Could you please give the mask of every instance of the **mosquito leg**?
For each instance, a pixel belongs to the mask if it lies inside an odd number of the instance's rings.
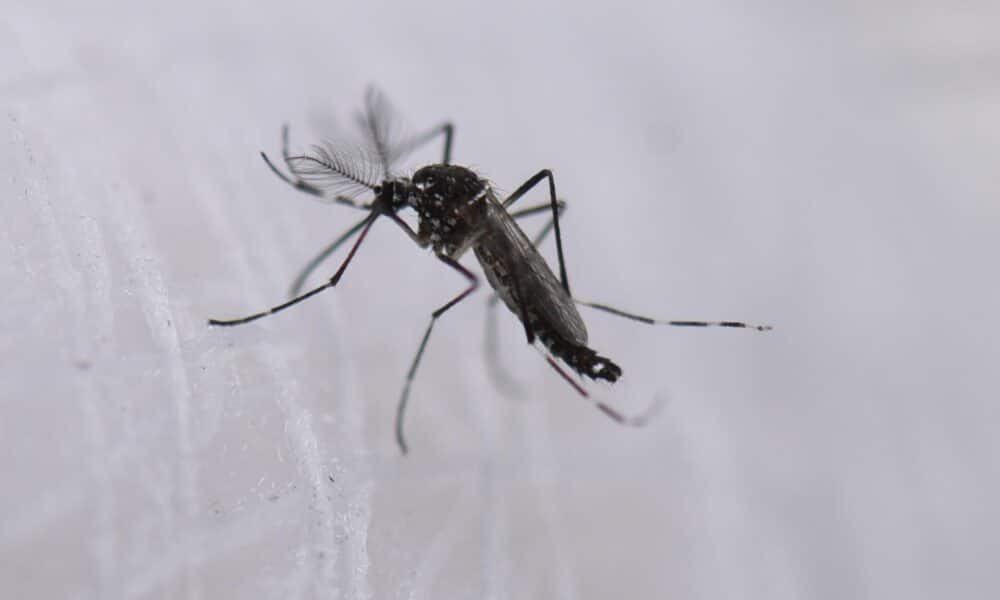
[[[317,197],[325,201],[336,203],[358,209],[366,210],[371,207],[366,203],[359,203],[348,197],[342,196],[329,197],[320,189],[296,177],[290,177],[277,168],[265,153],[261,152],[261,156],[272,172],[282,180],[294,188]],[[289,128],[286,123],[282,128],[282,156],[287,167],[292,172],[289,162],[290,156],[288,148],[289,138]]]
[[[560,278],[563,287],[567,294],[571,295],[566,271],[559,220],[559,202],[557,198],[553,175],[550,170],[544,169],[530,178],[512,193],[502,204],[507,208],[514,204],[517,200],[541,181],[547,178],[550,198],[550,205],[553,216],[554,229],[556,238],[557,252],[559,264]]]
[[[417,149],[440,135],[444,135],[444,142],[442,164],[448,165],[451,161],[451,152],[454,134],[454,125],[450,122],[445,122],[409,140],[393,151],[393,159],[399,158]]]
[[[618,316],[650,325],[665,325],[683,327],[720,327],[752,329],[758,331],[769,331],[773,329],[771,325],[758,325],[735,321],[703,321],[681,320],[661,320],[630,313],[604,304],[575,300],[578,304],[606,312]]]
[[[401,451],[405,455],[408,449],[403,433],[403,423],[411,385],[424,352],[431,333],[435,323],[442,314],[476,290],[478,286],[478,279],[474,274],[455,260],[445,256],[437,255],[440,260],[463,275],[469,283],[468,287],[458,295],[432,313],[431,318],[406,377],[398,406],[395,427],[397,443]]]
[[[442,164],[450,164],[451,160],[451,152],[454,133],[454,125],[450,122],[445,122],[427,131],[401,143],[390,149],[389,154],[390,162],[394,162],[412,152],[440,135],[444,135],[444,146],[443,151]]]
[[[659,320],[627,312],[604,304],[589,302],[573,299],[579,304],[603,311],[625,318],[652,325],[663,325],[693,327],[720,327],[753,329],[759,331],[768,331],[773,328],[768,325],[757,325],[734,321],[719,321]],[[536,236],[533,241],[533,245],[537,247],[553,228],[556,219],[551,219]],[[543,205],[525,209],[511,213],[513,217],[517,218],[537,213],[542,209],[546,209],[549,205]],[[569,206],[563,201],[559,201],[557,216],[561,217]],[[489,300],[489,308],[495,307],[499,297],[494,293]]]
[[[290,289],[289,296],[294,297],[300,293],[306,281],[313,271],[341,246],[341,245],[352,237],[366,225],[367,217],[354,225],[316,255],[303,267],[295,279]]]
[[[484,351],[488,374],[495,387],[506,397],[518,397],[522,395],[522,387],[501,361],[498,341],[497,324],[496,297],[495,294],[487,306],[486,331],[484,341]]]
[[[319,293],[329,288],[335,287],[355,254],[358,248],[365,238],[378,213],[374,213],[367,217],[364,226],[358,239],[354,244],[345,260],[327,283],[268,310],[245,317],[236,319],[228,320],[209,319],[208,324],[216,326],[233,326],[251,322],[263,317],[279,312]]]
[[[652,325],[664,325],[690,327],[721,327],[753,329],[759,331],[769,331],[773,327],[769,325],[757,325],[734,321],[717,321],[659,320],[627,312],[604,304],[588,302],[574,299],[578,304],[604,311],[625,318]],[[553,228],[556,219],[551,219],[533,239],[533,245],[537,247]],[[525,209],[511,213],[511,216],[517,218],[534,214],[548,208],[548,204]],[[566,202],[559,200],[557,216],[561,217],[568,207]],[[499,297],[494,293],[489,300],[489,308],[495,307]],[[516,192],[510,197],[515,199]],[[512,201],[508,199],[506,203],[508,204]]]
[[[590,401],[597,409],[616,422],[624,426],[637,427],[644,426],[657,415],[664,404],[661,398],[654,398],[653,402],[643,412],[636,415],[625,415],[599,400],[592,399],[588,393],[550,356],[546,356],[547,362],[565,381],[571,385],[580,396]]]
[[[442,161],[443,164],[450,164],[451,160],[451,151],[454,132],[454,128],[452,123],[448,122],[443,125],[441,129],[444,132],[445,138]]]
[[[514,211],[509,213],[511,217],[518,219],[524,217],[530,216],[551,210],[550,203],[538,205]],[[557,205],[560,217],[562,216],[568,206],[565,200],[557,200]],[[545,233],[541,233],[536,237],[535,246],[540,242],[539,236],[544,237]],[[551,223],[546,226],[547,229],[551,229],[552,225]]]

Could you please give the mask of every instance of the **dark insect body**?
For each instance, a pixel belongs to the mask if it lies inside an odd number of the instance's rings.
[[[587,330],[570,295],[551,271],[542,257],[498,199],[488,182],[466,168],[454,165],[441,164],[424,167],[416,172],[411,181],[401,178],[389,183],[394,198],[386,197],[385,201],[395,207],[410,206],[419,214],[418,245],[431,246],[435,254],[457,260],[472,248],[490,284],[509,309],[525,324],[530,344],[536,335],[551,353],[581,374],[614,382],[622,374],[619,367],[587,347]]]
[[[589,347],[587,329],[575,305],[580,304],[643,323],[701,327],[716,326],[769,330],[768,326],[754,326],[732,321],[662,321],[633,314],[601,304],[584,302],[572,298],[567,277],[559,219],[566,205],[556,197],[554,178],[549,170],[540,171],[502,201],[488,182],[466,167],[449,164],[454,127],[448,122],[418,137],[400,142],[394,139],[392,110],[381,95],[370,89],[359,121],[366,134],[367,147],[351,153],[334,146],[317,146],[310,155],[289,155],[287,126],[283,131],[283,159],[292,176],[285,175],[262,153],[265,162],[278,177],[300,190],[325,200],[366,211],[367,215],[315,257],[294,281],[291,301],[241,319],[208,321],[213,325],[225,326],[247,323],[287,308],[337,284],[377,217],[384,216],[396,223],[420,248],[431,248],[437,258],[466,278],[469,287],[433,312],[407,376],[397,410],[396,435],[400,450],[407,452],[402,426],[410,388],[435,322],[442,314],[476,290],[479,278],[458,262],[471,248],[480,264],[492,289],[522,324],[529,345],[539,340],[551,355],[547,361],[581,396],[590,398],[586,391],[558,365],[553,356],[582,376],[614,382],[623,374],[619,366]],[[422,167],[410,177],[391,175],[392,164],[406,153],[440,135],[444,136],[443,162]],[[325,284],[300,295],[303,283],[315,268],[354,235],[359,235],[341,266]],[[512,212],[507,210],[534,186],[547,179],[549,203]],[[551,221],[534,240],[529,240],[514,219],[551,210]],[[536,248],[549,231],[554,231],[560,271],[557,278]],[[597,408],[621,424],[642,426],[654,411],[628,418],[602,402],[594,401]],[[397,214],[411,207],[419,217],[416,231]],[[355,196],[370,189],[374,196],[372,202],[358,203]]]

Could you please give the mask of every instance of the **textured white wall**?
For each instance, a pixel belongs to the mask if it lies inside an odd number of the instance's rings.
[[[1000,13],[995,2],[963,3],[961,10],[925,3],[764,3],[609,4],[273,3],[234,7],[178,2],[145,6],[8,2],[0,26],[0,250],[4,307],[0,314],[0,591],[5,598],[994,598],[998,585],[998,342],[1000,207],[997,164],[1000,135]],[[300,147],[357,106],[368,82],[382,86],[416,129],[450,117],[457,125],[455,156],[510,190],[542,166],[552,168],[571,207],[565,222],[567,263],[580,296],[672,318],[734,318],[774,323],[773,333],[654,329],[587,312],[594,346],[621,361],[628,376],[615,400],[635,410],[659,389],[673,400],[648,430],[621,430],[578,399],[523,341],[521,327],[505,312],[500,321],[505,361],[526,391],[507,399],[489,383],[481,352],[485,293],[449,313],[436,330],[413,394],[408,430],[413,453],[401,459],[391,439],[396,396],[429,314],[463,284],[388,224],[379,223],[340,287],[288,313],[240,329],[208,329],[205,318],[242,315],[281,300],[296,269],[356,216],[291,191],[268,172],[256,152],[279,150],[279,124],[287,120]]]

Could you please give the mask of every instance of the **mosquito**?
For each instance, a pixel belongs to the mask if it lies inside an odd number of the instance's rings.
[[[477,290],[480,278],[458,261],[472,249],[494,294],[491,305],[499,298],[520,321],[529,346],[541,342],[548,364],[583,397],[611,419],[625,426],[643,426],[656,410],[652,407],[637,415],[626,415],[592,397],[563,366],[586,378],[614,383],[623,375],[621,367],[589,346],[587,328],[575,305],[581,305],[646,324],[686,327],[724,327],[768,331],[771,327],[734,321],[657,320],[602,304],[577,300],[570,292],[559,220],[567,205],[557,197],[552,171],[543,168],[505,198],[500,198],[489,181],[468,168],[450,163],[455,126],[448,121],[416,137],[399,139],[394,109],[377,89],[369,87],[362,110],[357,116],[365,143],[359,147],[328,143],[314,146],[309,154],[290,155],[288,126],[282,127],[282,157],[288,173],[278,168],[263,151],[261,156],[272,172],[289,185],[321,200],[363,211],[366,215],[315,256],[296,277],[291,289],[291,299],[267,310],[237,319],[209,319],[210,326],[238,326],[285,310],[328,289],[335,288],[378,217],[390,219],[420,248],[431,249],[435,258],[467,281],[466,289],[433,311],[406,376],[397,407],[395,423],[396,442],[404,455],[408,451],[403,425],[411,387],[436,322],[443,314]],[[406,155],[437,138],[443,138],[442,162],[425,166],[408,176],[393,174],[393,166]],[[327,258],[354,236],[358,236],[341,265],[325,283],[302,294],[305,281]],[[551,211],[550,222],[530,241],[515,219]],[[542,182],[547,182],[549,202],[517,210],[510,210],[525,194]],[[557,278],[536,248],[550,232],[554,232],[558,262]],[[416,230],[398,215],[405,209],[414,209],[418,219]],[[361,202],[360,197],[370,193],[371,200]]]

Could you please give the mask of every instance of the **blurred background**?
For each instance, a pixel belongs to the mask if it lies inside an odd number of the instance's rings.
[[[996,256],[1000,248],[1000,6],[994,2],[642,3],[279,2],[254,4],[6,2],[0,22],[0,283],[5,291],[0,328],[0,592],[7,598],[995,598],[1000,592],[1000,497]],[[552,168],[560,194],[571,204],[562,224],[570,279],[577,296],[664,318],[745,320],[775,325],[773,333],[650,327],[587,311],[592,345],[623,365],[626,377],[616,389],[594,388],[623,410],[639,410],[656,394],[670,399],[659,419],[642,430],[619,428],[575,395],[525,342],[520,324],[505,310],[497,314],[502,363],[518,386],[504,392],[492,383],[484,356],[485,290],[440,320],[414,386],[407,425],[411,454],[401,458],[391,433],[397,396],[431,311],[462,289],[463,282],[386,222],[378,222],[339,287],[278,316],[233,329],[209,329],[205,319],[242,316],[282,301],[298,269],[358,216],[292,190],[268,172],[257,152],[280,153],[280,124],[290,122],[293,149],[304,149],[334,127],[346,127],[371,83],[385,90],[414,133],[450,118],[456,125],[454,156],[509,192],[541,168]],[[411,156],[408,170],[439,159],[434,146]],[[523,222],[529,234],[545,223],[537,217]],[[546,200],[540,188],[524,204]]]

